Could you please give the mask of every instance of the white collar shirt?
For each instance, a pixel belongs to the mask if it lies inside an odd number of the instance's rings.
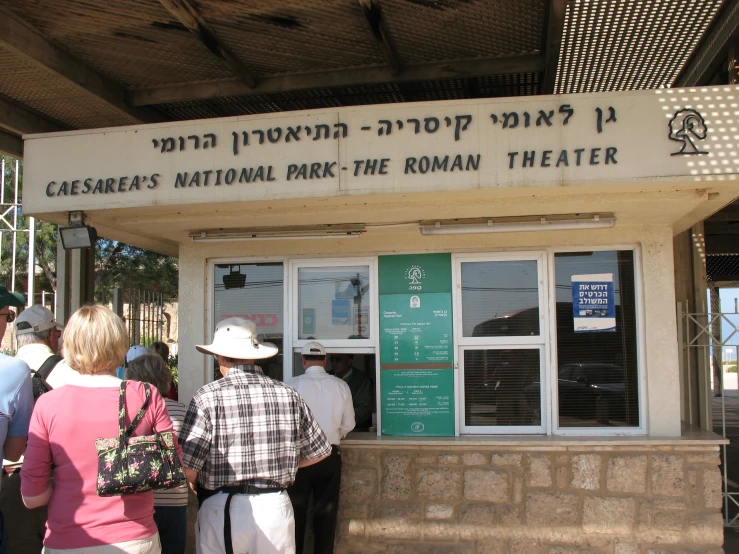
[[[34,343],[25,345],[19,348],[16,354],[16,358],[20,359],[26,363],[33,372],[37,371],[49,356],[53,355],[53,352],[49,346],[43,343]]]
[[[289,383],[300,395],[309,407],[320,426],[332,444],[339,445],[341,439],[355,427],[355,418],[350,387],[341,379],[326,373],[322,366],[310,366],[303,375],[293,378]]]
[[[15,357],[26,362],[33,372],[37,371],[43,364],[49,356],[53,355],[53,352],[48,345],[41,343],[34,343],[20,347]],[[79,375],[77,371],[68,366],[64,360],[61,360],[54,368],[46,380],[53,390],[69,383]]]

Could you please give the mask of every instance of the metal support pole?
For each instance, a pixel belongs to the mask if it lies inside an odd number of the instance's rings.
[[[27,302],[29,306],[35,305],[35,218],[29,216],[28,247],[28,291]]]
[[[16,161],[14,182],[15,186],[14,200],[13,221],[12,244],[11,282],[11,290],[16,291],[15,283],[16,285],[16,264],[17,242],[17,236],[18,194],[19,162],[17,159]]]

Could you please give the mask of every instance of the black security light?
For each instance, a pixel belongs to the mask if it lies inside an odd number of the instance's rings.
[[[245,287],[246,279],[246,273],[242,274],[240,270],[240,265],[234,265],[230,267],[230,273],[223,275],[223,285],[226,290],[235,289],[241,289]]]
[[[64,250],[83,248],[93,248],[97,239],[97,233],[95,228],[91,226],[85,225],[85,216],[83,211],[76,211],[74,212],[69,212],[68,223],[68,227],[60,227],[59,230]]]

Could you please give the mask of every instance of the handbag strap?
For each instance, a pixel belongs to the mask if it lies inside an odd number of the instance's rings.
[[[132,421],[128,428],[125,427],[125,416],[126,412],[125,403],[125,394],[127,381],[123,380],[120,387],[119,404],[119,443],[121,447],[125,444],[133,432],[143,419],[151,397],[151,392],[149,384],[143,383],[145,391],[145,399],[144,403]]]

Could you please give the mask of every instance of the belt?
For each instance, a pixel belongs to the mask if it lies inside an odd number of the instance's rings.
[[[239,494],[256,495],[272,493],[285,491],[287,489],[283,487],[259,487],[249,484],[243,483],[238,485],[219,487],[215,492],[223,492],[230,495]]]
[[[224,513],[224,542],[226,554],[233,554],[230,511],[230,506],[233,496],[237,494],[257,495],[273,493],[277,493],[287,490],[283,487],[259,487],[246,483],[220,487],[214,491],[198,488],[198,494],[200,505],[209,497],[221,492],[228,495],[226,501]]]

